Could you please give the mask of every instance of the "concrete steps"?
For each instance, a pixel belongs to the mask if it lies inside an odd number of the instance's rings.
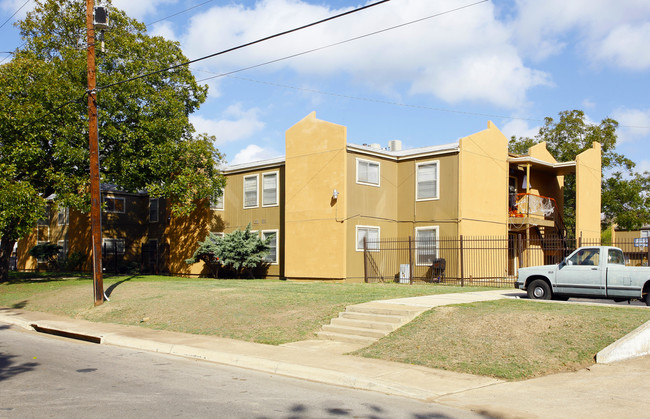
[[[367,346],[390,333],[410,321],[426,309],[404,305],[377,302],[354,305],[346,307],[346,311],[339,313],[338,317],[331,320],[329,325],[324,325],[317,334],[319,338],[348,343],[353,343]]]

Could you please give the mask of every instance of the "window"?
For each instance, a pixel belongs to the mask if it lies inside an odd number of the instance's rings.
[[[211,198],[210,201],[210,208],[213,210],[223,210],[224,208],[224,200],[225,190],[222,190],[220,196],[216,196]]]
[[[104,197],[104,201],[105,207],[104,211],[108,213],[125,213],[125,198],[108,197]]]
[[[271,173],[264,173],[262,176],[262,207],[271,206],[278,206],[278,172],[273,172]]]
[[[278,234],[277,230],[272,230],[270,231],[262,231],[261,236],[262,240],[265,240],[270,237],[269,246],[269,252],[265,259],[266,262],[274,264],[278,264],[278,256],[277,252],[278,246]]]
[[[434,260],[438,258],[438,226],[431,226],[429,227],[417,227],[415,230],[416,264],[419,266],[427,266],[433,264]]]
[[[124,239],[103,239],[103,253],[107,255],[115,255],[113,254],[122,255],[125,253],[125,243]]]
[[[56,244],[60,247],[58,255],[58,260],[61,264],[62,263],[66,260],[67,256],[68,248],[68,244],[67,240],[59,240]]]
[[[357,166],[357,183],[370,185],[375,186],[379,186],[380,182],[380,166],[379,162],[370,161],[356,158]]]
[[[149,200],[149,222],[151,223],[155,223],[159,221],[159,199],[157,198],[153,198]]]
[[[357,251],[364,251],[364,241],[366,241],[367,247],[369,251],[379,251],[380,245],[379,241],[380,235],[380,228],[371,226],[356,226],[356,239],[357,243],[356,248]]]
[[[624,255],[622,251],[618,249],[609,249],[608,252],[608,264],[612,264],[625,265],[625,259]]]
[[[568,261],[569,266],[570,265],[595,266],[599,266],[599,249],[581,249],[570,257]]]
[[[244,208],[251,208],[258,207],[258,175],[251,176],[244,176]]]
[[[60,208],[57,214],[57,224],[61,226],[64,225],[68,225],[69,223],[69,209],[67,208]]]
[[[224,232],[209,232],[213,235],[217,237],[217,239],[223,238],[225,234]]]
[[[428,162],[416,164],[416,200],[431,200],[439,198],[439,164],[437,160],[433,162]]]

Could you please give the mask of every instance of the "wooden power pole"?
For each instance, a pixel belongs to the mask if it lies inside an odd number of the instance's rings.
[[[102,242],[101,219],[99,160],[98,127],[96,80],[95,45],[94,10],[94,0],[86,0],[87,11],[87,60],[88,98],[89,132],[90,170],[91,223],[92,250],[93,266],[93,279],[94,301],[95,306],[101,305],[104,301],[102,262]]]

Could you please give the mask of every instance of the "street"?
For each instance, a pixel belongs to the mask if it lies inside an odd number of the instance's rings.
[[[314,383],[205,362],[43,335],[0,324],[0,417],[124,418],[173,417],[263,418],[409,418],[415,419],[436,418],[474,418],[485,417],[470,412],[398,397]]]

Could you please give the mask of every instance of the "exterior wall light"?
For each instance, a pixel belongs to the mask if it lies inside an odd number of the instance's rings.
[[[339,192],[335,189],[333,191],[332,198],[333,200],[337,200],[338,196],[339,196]]]

